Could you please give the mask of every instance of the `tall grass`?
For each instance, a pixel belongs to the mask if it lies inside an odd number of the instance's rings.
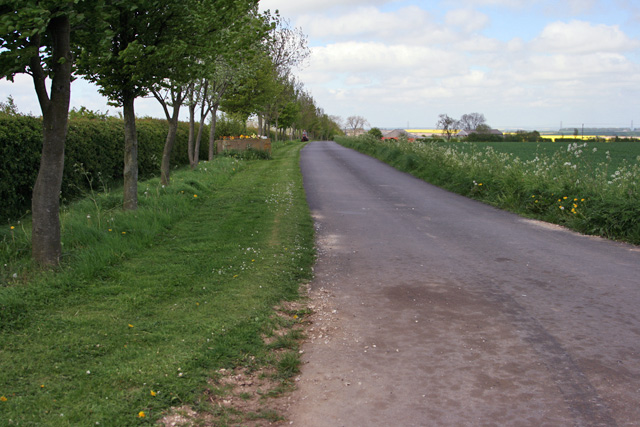
[[[290,364],[291,353],[274,356],[262,338],[284,322],[274,314],[273,308],[279,301],[297,299],[299,283],[310,277],[313,260],[313,226],[305,200],[298,164],[300,145],[280,144],[274,147],[273,160],[245,160],[223,157],[201,165],[196,171],[174,171],[171,185],[165,188],[155,179],[139,184],[139,210],[125,213],[120,208],[121,192],[113,191],[88,194],[86,198],[63,209],[64,263],[57,271],[37,272],[31,268],[28,259],[28,224],[15,225],[13,230],[4,230],[3,270],[0,291],[0,420],[2,425],[128,425],[151,424],[171,407],[186,405],[214,412],[201,397],[215,371],[240,365]]]
[[[336,138],[337,142],[378,158],[400,169],[441,187],[523,215],[563,225],[584,233],[640,244],[640,144],[633,142],[600,143],[594,142],[575,142],[551,149],[544,143],[519,143],[528,146],[528,156],[523,159],[518,154],[501,149],[499,144],[455,143],[439,143],[426,140],[413,143],[406,141],[379,141],[366,137],[356,138]],[[611,151],[628,153],[623,157],[612,158]]]

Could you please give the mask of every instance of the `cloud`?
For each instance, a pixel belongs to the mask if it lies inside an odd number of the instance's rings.
[[[414,45],[444,43],[459,39],[460,37],[453,29],[439,24],[427,10],[414,6],[405,7],[391,12],[384,12],[375,7],[367,6],[353,9],[343,14],[338,15],[330,14],[304,14],[295,21],[312,40],[322,40],[326,42],[351,41],[377,41],[389,44],[404,43]]]
[[[488,16],[478,11],[470,9],[458,9],[447,12],[445,19],[445,23],[450,26],[454,26],[466,33],[472,33],[477,32],[489,26],[490,20]]]
[[[260,0],[260,10],[270,9],[272,11],[279,10],[281,15],[288,18],[294,18],[299,15],[312,14],[322,11],[327,11],[332,9],[341,10],[346,10],[360,6],[376,6],[394,2],[394,0],[304,0]]]
[[[617,25],[594,24],[587,22],[574,20],[569,22],[555,22],[548,24],[531,44],[532,49],[541,52],[563,52],[569,54],[581,54],[597,52],[618,52],[631,51],[640,47],[640,41],[631,39],[624,34]]]

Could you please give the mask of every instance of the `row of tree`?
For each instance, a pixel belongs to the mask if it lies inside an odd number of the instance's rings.
[[[196,166],[204,121],[211,115],[209,157],[213,156],[216,114],[219,109],[246,117],[257,115],[261,129],[315,125],[320,129],[327,118],[293,76],[291,70],[302,63],[309,53],[306,38],[299,29],[293,29],[276,13],[258,13],[258,0],[4,0],[0,5],[0,76],[11,80],[18,72],[32,76],[43,119],[43,144],[41,162],[32,197],[32,257],[42,265],[57,265],[61,254],[59,211],[59,197],[64,164],[64,148],[68,123],[71,82],[78,75],[95,83],[113,105],[122,107],[124,123],[124,210],[137,209],[138,151],[134,105],[135,99],[151,94],[162,104],[169,126],[162,157],[161,176],[163,183],[169,184],[170,166],[169,161],[175,138],[180,108],[187,104],[190,115],[189,159],[192,166]],[[200,125],[196,133],[196,115]]]

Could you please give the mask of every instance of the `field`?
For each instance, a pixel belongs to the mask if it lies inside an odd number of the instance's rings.
[[[336,138],[339,143],[373,156],[415,176],[447,189],[526,216],[563,225],[584,233],[640,244],[640,145],[637,141],[595,142],[591,141],[530,143],[516,142],[483,143],[426,141],[413,143],[405,141],[380,141],[366,136],[355,138]]]

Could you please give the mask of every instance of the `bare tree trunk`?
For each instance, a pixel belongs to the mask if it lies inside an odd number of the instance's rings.
[[[175,143],[178,125],[178,119],[180,104],[176,103],[173,108],[173,114],[170,120],[168,121],[169,127],[163,151],[161,166],[161,185],[169,185],[170,181],[170,167],[171,169],[170,159],[172,150]]]
[[[59,264],[61,253],[61,243],[59,210],[60,192],[64,167],[64,152],[68,121],[72,59],[70,49],[70,24],[67,16],[64,15],[50,20],[49,28],[53,41],[53,68],[54,74],[51,86],[51,98],[48,97],[45,85],[45,76],[38,53],[31,60],[32,74],[43,117],[43,143],[39,171],[33,190],[32,199],[32,257],[38,264],[53,266]]]
[[[262,136],[263,134],[263,122],[262,115],[260,114],[257,115],[258,121],[258,130],[259,136]]]
[[[131,93],[127,92],[123,95],[123,110],[125,138],[124,161],[124,187],[123,210],[136,210],[138,205],[137,200],[138,162],[137,157],[138,149],[138,145],[135,120],[134,103],[135,98]]]
[[[217,118],[217,111],[218,107],[216,104],[212,109],[212,115],[210,131],[209,136],[209,161],[213,160],[215,153],[215,130]]]
[[[197,164],[197,149],[194,153],[195,124],[195,112],[196,106],[193,101],[193,88],[191,88],[189,96],[189,123],[188,146],[188,157],[191,169],[195,168]]]

